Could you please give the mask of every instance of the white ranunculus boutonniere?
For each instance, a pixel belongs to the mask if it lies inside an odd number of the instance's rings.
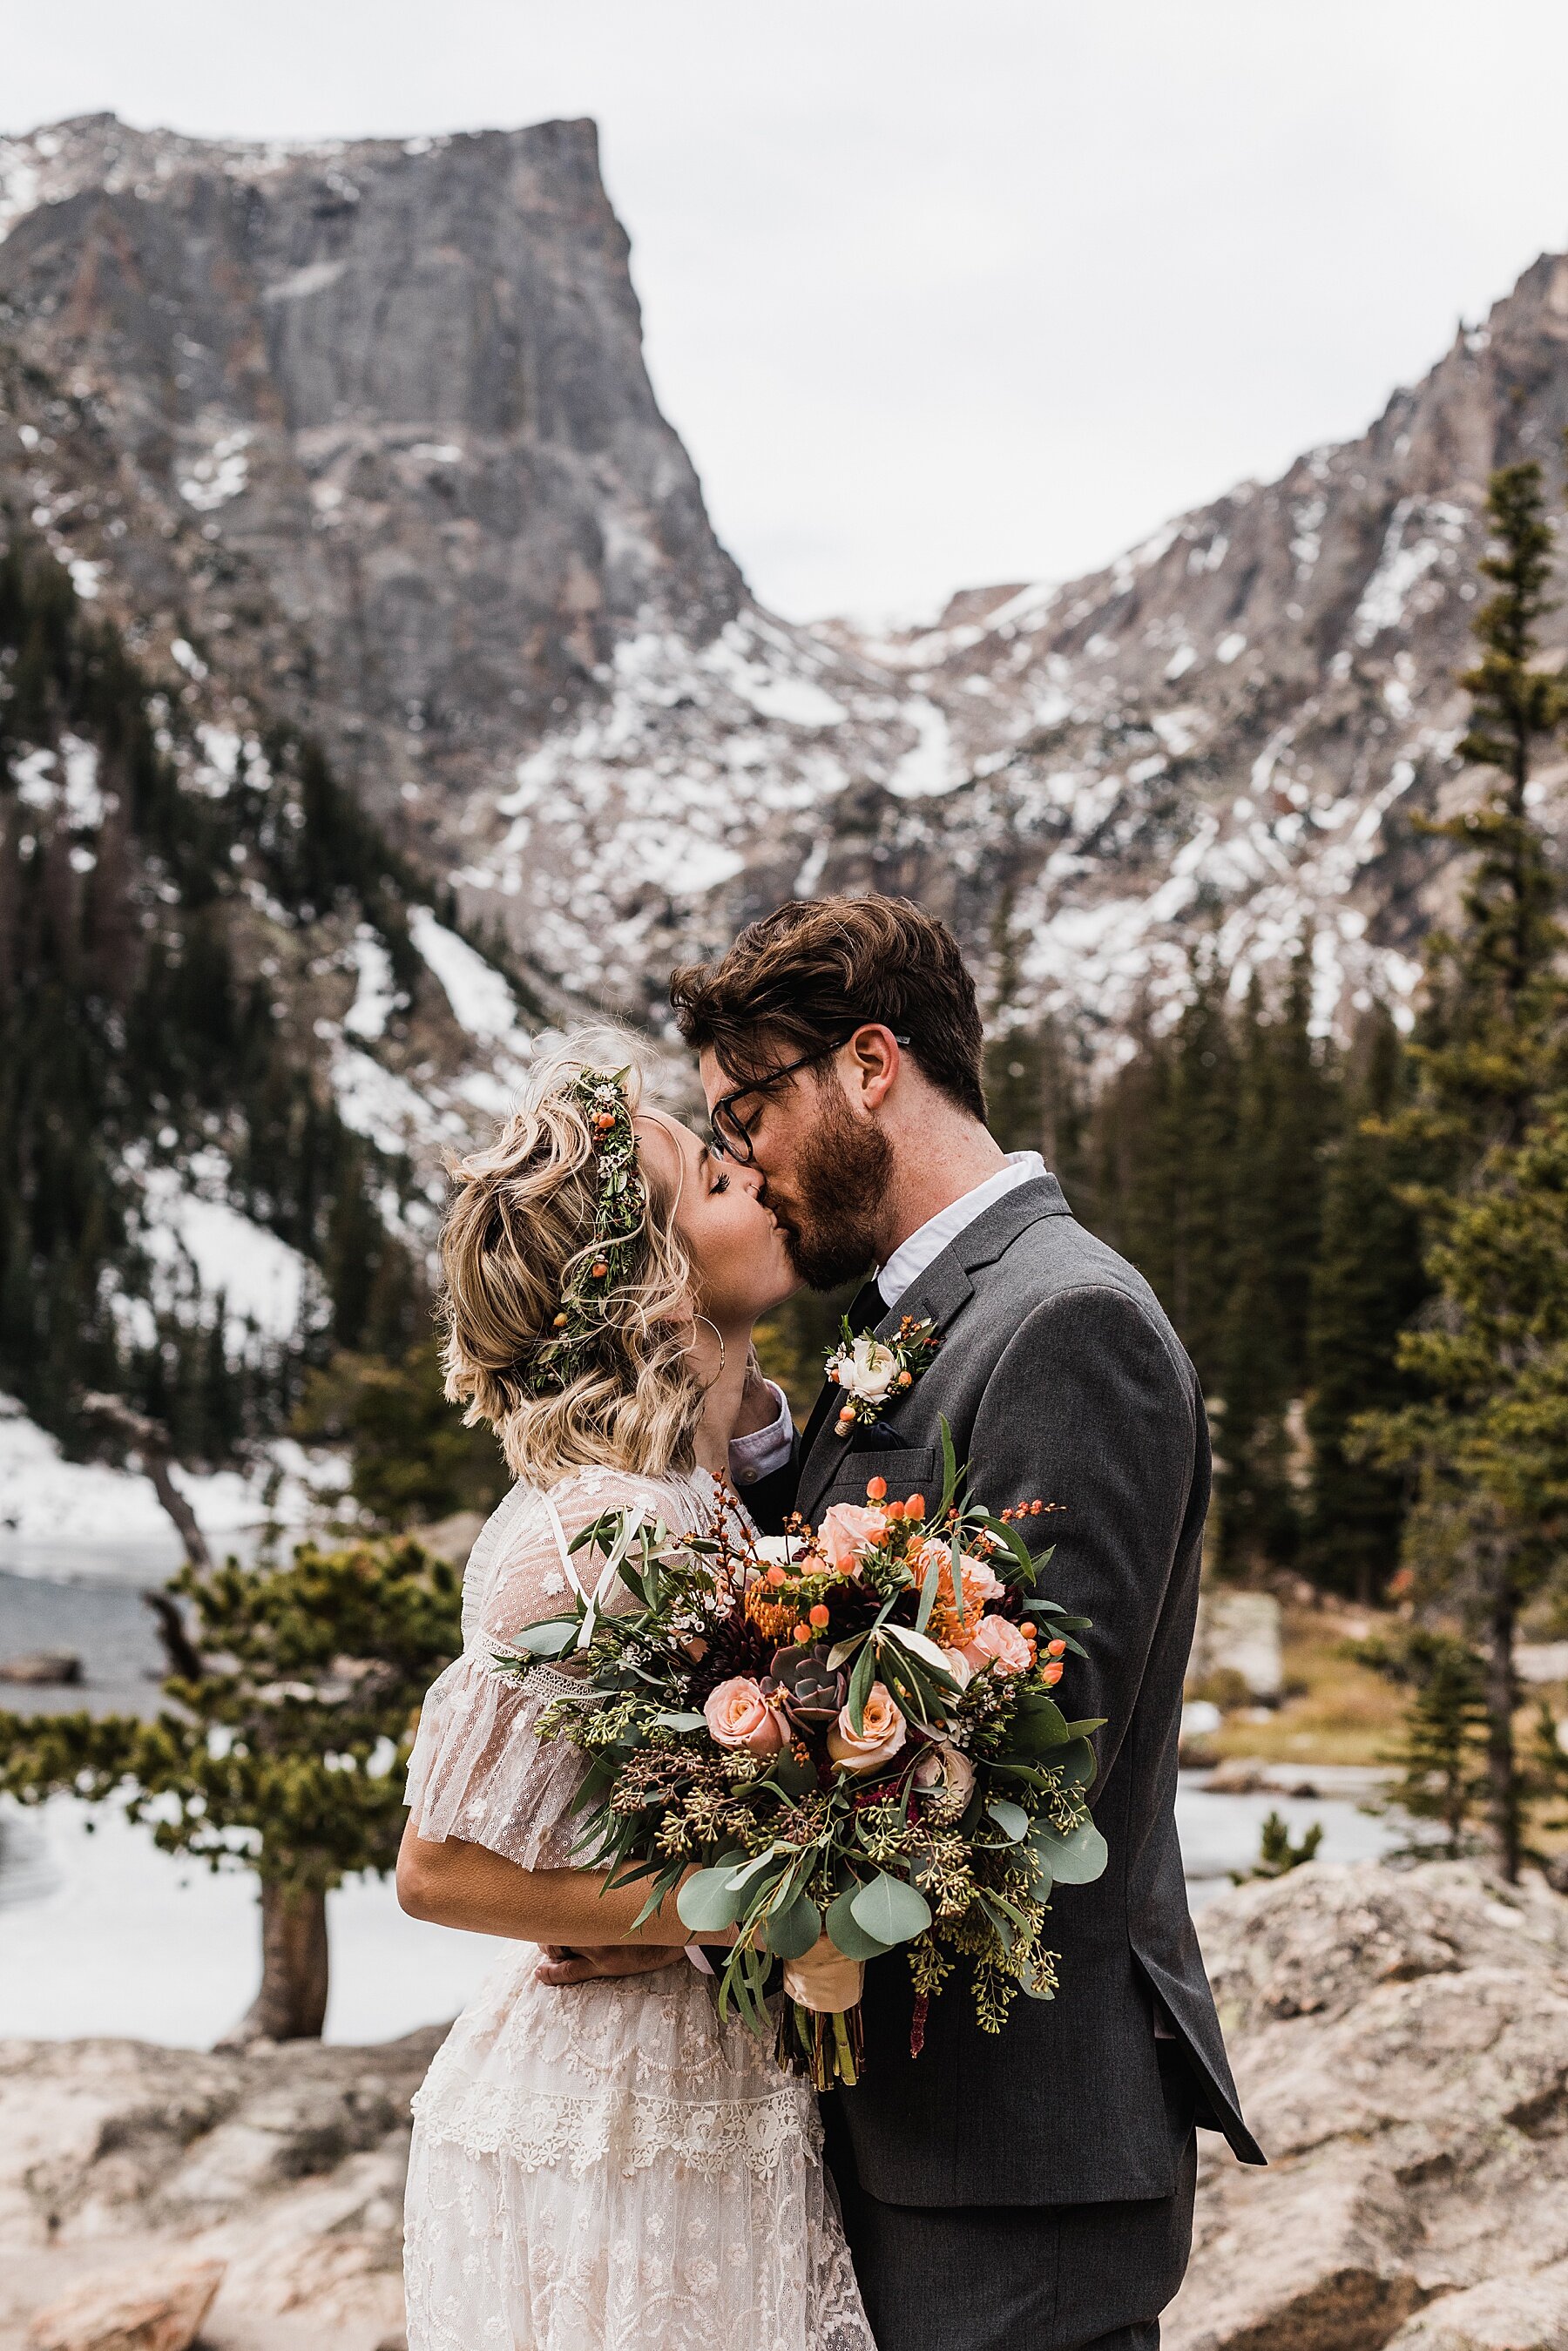
[[[932,1320],[904,1317],[891,1340],[882,1341],[868,1333],[852,1334],[845,1319],[840,1345],[827,1354],[826,1377],[839,1386],[843,1399],[835,1422],[838,1435],[846,1437],[856,1423],[873,1424],[892,1402],[907,1391],[926,1369],[939,1344]]]

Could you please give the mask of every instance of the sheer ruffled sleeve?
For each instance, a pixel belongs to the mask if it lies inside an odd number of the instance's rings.
[[[539,1718],[564,1686],[556,1672],[518,1678],[497,1670],[493,1659],[511,1649],[520,1628],[567,1609],[570,1587],[546,1498],[538,1491],[527,1497],[506,1527],[469,1612],[468,1646],[427,1692],[409,1766],[406,1797],[413,1824],[422,1839],[476,1843],[525,1867],[571,1866],[578,1823],[573,1806],[585,1767],[580,1751],[564,1738],[541,1742],[535,1734]],[[595,1469],[562,1480],[549,1493],[567,1541],[607,1510],[638,1506],[670,1523],[678,1516],[667,1489],[616,1472]],[[577,1553],[578,1573],[590,1586],[601,1562],[598,1553]],[[617,1586],[607,1605],[631,1605],[625,1588]]]

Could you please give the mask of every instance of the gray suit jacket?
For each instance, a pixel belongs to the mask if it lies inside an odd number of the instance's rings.
[[[1210,1463],[1205,1411],[1195,1372],[1147,1283],[1074,1220],[1054,1176],[1025,1183],[986,1211],[937,1258],[878,1327],[885,1337],[904,1315],[934,1317],[941,1345],[925,1374],[878,1422],[841,1439],[830,1415],[816,1414],[791,1495],[776,1478],[759,1516],[776,1518],[791,1503],[813,1523],[833,1501],[863,1500],[867,1479],[881,1475],[894,1498],[941,1491],[940,1418],[946,1416],[975,1497],[995,1509],[1037,1498],[1063,1507],[1026,1524],[1034,1547],[1058,1546],[1040,1588],[1094,1621],[1061,1688],[1069,1717],[1105,1717],[1092,1806],[1111,1849],[1109,1868],[1094,1886],[1060,1889],[1050,1915],[1061,1985],[1051,2004],[1019,2000],[999,2037],[977,2030],[963,1967],[931,2007],[922,2056],[909,2057],[912,1996],[902,1954],[873,1964],[865,1988],[865,2078],[839,2102],[862,2186],[883,2202],[919,2206],[1077,2203],[1170,2196],[1176,2183],[1153,2028],[1155,1995],[1173,2022],[1197,2077],[1201,2108],[1244,2162],[1264,2160],[1242,2118],[1187,1905],[1174,1816],[1181,1690],[1194,1627]]]

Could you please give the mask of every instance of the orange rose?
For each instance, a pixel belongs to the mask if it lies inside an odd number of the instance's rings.
[[[830,1565],[841,1576],[852,1573],[861,1552],[874,1546],[885,1533],[887,1522],[883,1510],[841,1502],[831,1507],[824,1516],[821,1530],[821,1549]]]
[[[862,1707],[862,1729],[854,1731],[847,1704],[828,1731],[826,1743],[830,1758],[843,1771],[859,1774],[881,1769],[903,1749],[907,1734],[905,1719],[884,1685],[874,1681]]]
[[[704,1712],[709,1732],[717,1745],[727,1748],[745,1748],[761,1758],[777,1753],[789,1741],[789,1732],[779,1711],[771,1706],[758,1683],[750,1677],[736,1677],[718,1684],[706,1700]]]
[[[990,1614],[983,1617],[964,1646],[964,1655],[976,1670],[993,1663],[998,1671],[1009,1675],[1027,1671],[1032,1661],[1030,1646],[1017,1626],[1009,1619]]]

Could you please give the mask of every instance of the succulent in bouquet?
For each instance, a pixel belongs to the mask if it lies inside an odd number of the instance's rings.
[[[722,1509],[697,1537],[679,1537],[635,1512],[610,1513],[577,1539],[604,1555],[595,1595],[617,1576],[634,1604],[623,1609],[577,1597],[570,1614],[522,1630],[501,1668],[521,1674],[575,1656],[581,1687],[553,1697],[539,1735],[569,1738],[587,1756],[579,1853],[610,1871],[610,1885],[647,1882],[644,1919],[670,1895],[693,1935],[731,1935],[716,1980],[721,2011],[736,2011],[820,2085],[856,2080],[862,2061],[859,2002],[864,1964],[904,1949],[916,1991],[912,2047],[918,2054],[928,2004],[964,1961],[981,2029],[1001,2031],[1014,1997],[1051,1998],[1058,1959],[1044,1940],[1052,1889],[1091,1882],[1107,1855],[1087,1805],[1098,1719],[1069,1720],[1053,1695],[1088,1624],[1037,1588],[1052,1552],[1031,1554],[1020,1524],[1047,1508],[1037,1499],[996,1512],[963,1496],[965,1480],[943,1423],[944,1492],[929,1514],[923,1497],[892,1500],[873,1477],[863,1504],[833,1506],[818,1527],[758,1540]],[[809,1980],[795,1968],[808,1952],[817,1954]]]

